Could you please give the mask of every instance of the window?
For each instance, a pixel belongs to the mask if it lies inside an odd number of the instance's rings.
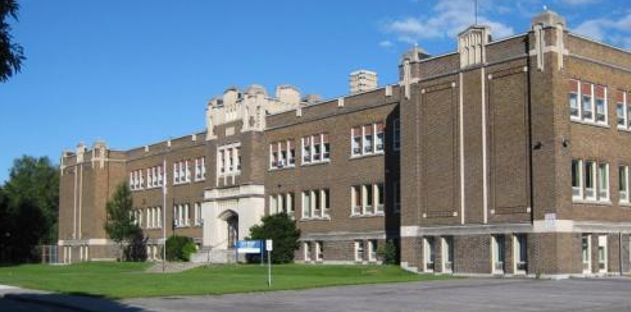
[[[579,96],[578,88],[579,82],[575,80],[570,80],[569,83],[570,90],[569,94],[570,114],[572,119],[580,119],[580,111],[579,104],[578,100]]]
[[[607,236],[605,235],[599,235],[598,238],[598,258],[599,272],[606,272],[608,271],[608,267],[607,263],[608,261],[608,257],[607,252],[608,254],[607,245]]]
[[[399,151],[400,149],[400,120],[399,118],[395,118],[393,122],[393,148],[395,151]]]
[[[583,272],[586,273],[591,273],[592,269],[591,268],[591,235],[585,234],[582,237],[582,254]]]
[[[235,175],[240,174],[241,168],[240,143],[232,143],[234,144],[225,145],[218,148],[218,153],[217,155],[218,159],[217,164],[218,168],[219,176]]]
[[[354,244],[355,256],[355,261],[358,262],[362,262],[364,259],[364,244],[363,240],[355,240]]]
[[[384,188],[383,183],[379,183],[375,184],[370,184],[351,186],[351,215],[357,216],[364,215],[370,216],[373,215],[382,215],[384,210]]]
[[[583,194],[582,167],[582,161],[580,160],[572,160],[572,180],[573,198],[576,199],[581,199],[583,198]]]
[[[205,162],[205,157],[199,157],[195,159],[195,181],[201,181],[205,180],[206,171]]]
[[[288,167],[293,167],[295,163],[295,153],[293,145],[293,141],[281,141],[279,142],[275,142],[270,144],[270,169],[278,169]]]
[[[443,272],[452,272],[453,268],[454,249],[453,242],[453,237],[449,236],[450,237],[443,237],[442,240],[442,256]]]
[[[599,200],[602,201],[609,201],[609,168],[608,164],[604,163],[600,163],[598,167],[598,179]]]
[[[527,270],[527,239],[525,234],[515,234],[514,237],[514,249],[513,254],[514,252],[515,273],[519,273],[524,274]]]
[[[377,240],[368,240],[368,261],[371,262],[376,262],[377,260],[377,256],[378,244]]]
[[[378,122],[380,123],[376,123],[376,135],[375,152],[383,152],[384,148],[384,123],[382,122]]]
[[[305,262],[309,262],[312,261],[311,248],[311,242],[305,242],[303,243],[304,255],[304,260]]]
[[[492,235],[492,265],[493,273],[500,273],[500,274],[504,272],[505,246],[504,241],[504,236],[500,235]]]
[[[182,160],[177,162],[176,163],[175,161],[173,170],[174,172],[174,184],[181,184],[186,183],[191,181],[191,177],[190,164],[188,160]]]
[[[584,196],[588,199],[595,199],[596,197],[595,190],[595,186],[596,180],[595,182],[594,176],[596,175],[595,164],[593,161],[586,161],[585,176],[585,192],[586,196]]]
[[[324,250],[323,243],[322,241],[318,241],[315,243],[316,251],[316,261],[320,261],[319,262],[323,261],[324,257]]]
[[[434,262],[435,258],[434,251],[434,238],[432,237],[425,237],[423,240],[423,258],[425,266],[425,272],[433,272],[434,270]]]
[[[619,198],[621,203],[629,203],[629,170],[628,166],[619,166]]]
[[[197,226],[202,226],[203,224],[202,220],[202,216],[201,203],[195,203],[195,221],[194,225]]]
[[[622,91],[617,91],[616,93],[617,111],[617,122],[618,128],[627,129],[629,128],[627,120],[629,116],[628,117],[627,102],[627,93]]]
[[[325,162],[330,160],[330,148],[329,137],[328,133],[322,133],[318,134],[310,135],[302,138],[303,146],[303,165],[305,164],[318,163]]]
[[[352,148],[351,146],[352,151],[351,155],[353,156],[357,156],[362,154],[361,142],[362,138],[362,132],[361,127],[354,127],[351,132],[352,140]]]
[[[569,87],[568,98],[570,109],[570,116],[572,120],[582,121],[601,124],[608,124],[608,119],[607,87],[600,85],[595,85],[591,83],[574,80],[569,80]],[[620,110],[621,106],[618,106],[618,110]]]
[[[184,224],[187,226],[191,225],[190,224],[190,209],[189,204],[185,204],[184,209]]]
[[[329,193],[329,189],[320,189],[318,190],[309,190],[303,192],[303,213],[302,217],[305,219],[322,218],[330,218]]]

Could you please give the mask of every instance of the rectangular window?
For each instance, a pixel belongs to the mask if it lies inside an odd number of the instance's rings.
[[[330,160],[330,148],[329,135],[328,133],[324,133],[323,136],[322,149],[323,157],[322,155],[323,160]]]
[[[594,111],[593,106],[594,106],[592,94],[593,85],[589,83],[582,82],[581,85],[582,103],[582,119],[590,121],[593,121],[593,116],[594,118],[593,111]]]
[[[311,191],[311,197],[313,198],[314,206],[313,204],[314,216],[317,217],[321,217],[322,215],[322,206],[321,195],[319,190],[314,190],[316,191]]]
[[[321,200],[323,204],[323,217],[330,217],[330,200],[329,191],[328,189],[324,189],[322,190],[321,191],[321,195],[322,199]]]
[[[373,185],[368,184],[370,185],[364,185],[363,188],[364,194],[365,206],[364,213],[367,214],[372,214],[374,213],[373,206],[374,201],[373,194]]]
[[[592,269],[591,268],[591,235],[585,234],[582,237],[582,254],[583,272],[586,273],[591,273]]]
[[[493,264],[492,262],[493,273],[498,273],[503,274],[504,270],[505,250],[504,235],[492,235],[492,256]]]
[[[363,153],[365,154],[369,154],[373,153],[373,124],[369,124],[371,125],[365,125],[363,128],[364,133],[363,144],[364,150],[363,148]]]
[[[527,239],[525,234],[515,234],[514,237],[514,254],[515,272],[523,274],[527,272]]]
[[[316,251],[316,261],[321,262],[323,261],[324,257],[324,248],[323,243],[322,241],[318,241],[315,243]]]
[[[598,258],[599,272],[607,272],[608,270],[608,263],[607,236],[605,235],[599,235],[598,238]]]
[[[397,118],[393,120],[393,148],[396,152],[400,150],[400,141],[401,137],[400,128],[400,120],[401,119]]]
[[[304,137],[302,140],[303,148],[302,153],[303,159],[303,163],[310,163],[311,161],[311,144],[310,137]]]
[[[288,165],[287,160],[287,153],[286,144],[285,142],[281,142],[277,144],[280,147],[278,159],[278,167],[281,168],[282,168]]]
[[[289,166],[293,166],[295,163],[295,152],[294,141],[292,140],[293,141],[288,141],[288,164]]]
[[[305,262],[309,262],[312,261],[311,249],[312,247],[310,242],[305,242],[303,243],[304,255],[304,260]]]
[[[312,215],[311,191],[306,191],[302,193],[303,200],[302,201],[302,217],[305,218],[310,218]]]
[[[425,268],[424,272],[433,272],[434,270],[434,262],[435,258],[434,249],[434,238],[432,237],[425,237],[423,240],[423,251]]]
[[[354,244],[355,248],[355,261],[358,262],[362,262],[364,259],[364,241],[362,240],[355,240]]]
[[[609,168],[608,164],[604,163],[600,163],[598,167],[598,175],[599,183],[598,181],[599,199],[601,201],[609,201]]]
[[[384,150],[384,123],[382,122],[378,122],[380,123],[376,123],[376,138],[375,151],[378,152],[383,152]]]
[[[286,200],[287,214],[291,217],[293,218],[295,214],[294,211],[293,196],[294,198],[293,193],[287,193],[286,196]]]
[[[626,96],[626,92],[618,91],[616,92],[617,112],[617,124],[619,128],[627,128],[627,123]]]
[[[580,119],[580,110],[578,98],[579,98],[579,82],[575,80],[570,80],[569,83],[569,90],[570,88],[569,97],[570,111],[570,115],[572,119]]]
[[[629,171],[628,166],[619,166],[619,192],[620,202],[623,203],[629,203]]]
[[[317,134],[319,135],[314,135],[311,137],[313,144],[312,143],[313,151],[313,157],[312,161],[317,162],[321,161],[321,151],[322,153],[321,146],[321,135]]]
[[[368,240],[368,261],[371,262],[376,262],[377,260],[377,254],[378,244],[377,240]]]
[[[453,237],[449,236],[447,237],[443,237],[442,240],[442,256],[443,272],[452,272],[453,268],[453,260],[454,254]]]
[[[582,160],[572,160],[572,181],[573,199],[583,199],[583,187],[582,164]]]
[[[363,186],[354,186],[351,188],[352,202],[352,214],[355,215],[361,215],[362,213],[362,206],[363,208],[362,200],[362,196],[361,187]]]
[[[605,86],[595,85],[595,91],[596,121],[599,123],[607,124],[607,90]]]
[[[375,188],[377,201],[376,208],[376,213],[383,213],[384,211],[385,196],[384,191],[384,184],[382,183],[378,183],[380,184],[376,184],[376,190]]]
[[[202,218],[202,214],[201,205],[200,203],[196,203],[195,206],[195,225],[197,226],[201,226],[203,225]]]
[[[351,132],[352,140],[352,156],[357,156],[362,154],[361,142],[362,138],[362,132],[361,127],[354,127]]]
[[[585,170],[585,195],[586,199],[590,199],[593,200],[596,198],[595,189],[596,188],[595,183],[596,167],[595,162],[591,161],[586,161]]]

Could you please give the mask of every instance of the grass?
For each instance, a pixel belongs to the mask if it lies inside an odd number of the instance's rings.
[[[165,274],[144,272],[150,264],[142,263],[115,263],[95,262],[62,266],[36,265],[25,265],[6,267],[0,267],[0,284],[4,284],[68,294],[96,296],[114,299],[145,297],[195,295],[212,295],[274,290],[302,289],[327,286],[422,281],[451,278],[447,276],[425,275],[418,275],[407,272],[396,266],[325,266],[290,264],[286,265],[274,265],[272,274],[273,284],[269,289],[266,283],[268,267],[256,265],[222,265],[201,267],[180,273]]]

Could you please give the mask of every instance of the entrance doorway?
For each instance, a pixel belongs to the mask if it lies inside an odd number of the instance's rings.
[[[238,227],[239,221],[238,215],[237,214],[233,214],[226,219],[227,226],[228,248],[234,248],[237,241],[239,239],[238,235],[239,231]]]

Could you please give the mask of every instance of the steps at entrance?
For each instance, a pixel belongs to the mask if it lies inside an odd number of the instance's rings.
[[[191,262],[196,263],[224,264],[231,263],[236,263],[236,258],[235,251],[231,249],[213,249],[210,247],[202,247],[198,252],[191,255]]]

